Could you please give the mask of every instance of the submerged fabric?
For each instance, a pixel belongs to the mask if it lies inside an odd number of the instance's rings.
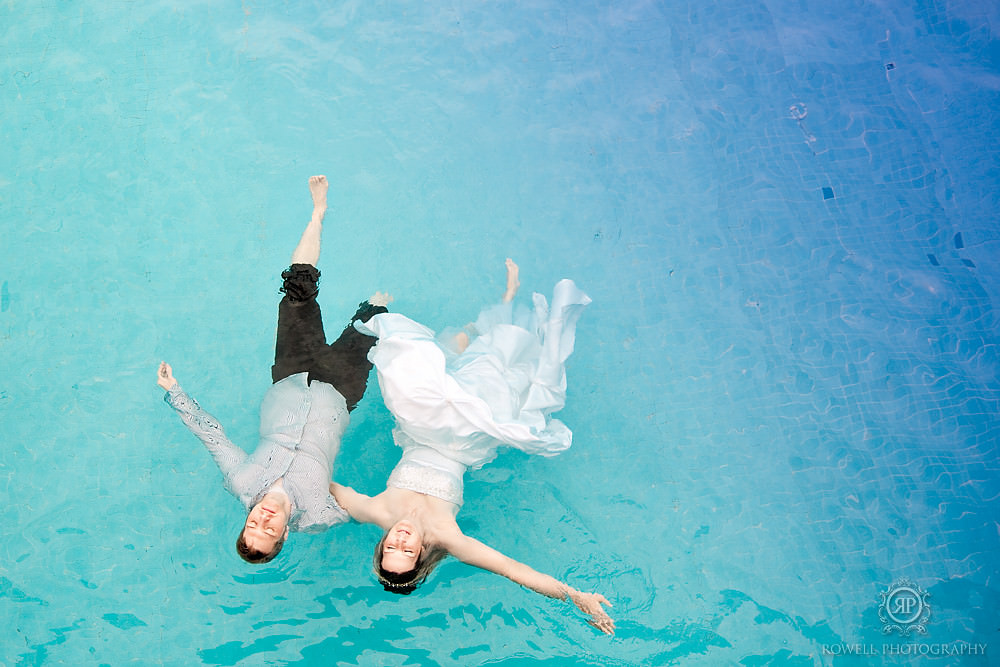
[[[412,447],[428,448],[465,467],[477,468],[495,458],[499,446],[511,446],[527,453],[553,456],[571,447],[572,433],[562,422],[549,416],[564,406],[566,386],[565,362],[574,347],[576,322],[590,300],[571,280],[565,279],[556,284],[551,309],[542,294],[533,295],[533,311],[516,318],[510,303],[484,309],[474,328],[476,335],[464,352],[456,354],[440,344],[433,331],[401,315],[385,313],[355,325],[360,331],[380,337],[368,356],[376,367],[384,402],[396,419],[395,440],[404,450],[403,466],[413,465],[414,459],[405,453]]]

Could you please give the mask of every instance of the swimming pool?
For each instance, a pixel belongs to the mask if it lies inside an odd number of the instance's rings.
[[[0,195],[4,256],[0,287],[0,475],[7,499],[0,559],[0,655],[4,664],[637,664],[996,664],[998,591],[997,128],[1000,11],[987,4],[743,3],[443,3],[435,7],[390,3],[51,3],[4,7]],[[320,301],[331,322],[377,288],[395,294],[394,308],[434,327],[464,323],[502,290],[504,256],[519,260],[525,294],[570,275],[595,299],[580,324],[563,419],[576,433],[572,450],[550,461],[509,453],[468,479],[461,526],[516,558],[613,599],[619,635],[609,640],[584,625],[571,609],[454,562],[443,564],[421,592],[400,601],[376,588],[367,563],[376,532],[356,525],[290,540],[280,559],[260,569],[246,568],[231,549],[239,511],[209,457],[161,402],[153,373],[162,358],[239,445],[252,446],[272,351],[277,280],[309,212],[305,178],[321,171],[332,180]],[[373,390],[354,414],[335,476],[367,492],[378,491],[395,460],[388,415]],[[928,635],[882,635],[880,595],[904,579],[929,595]],[[907,657],[902,646],[986,645],[985,655]]]

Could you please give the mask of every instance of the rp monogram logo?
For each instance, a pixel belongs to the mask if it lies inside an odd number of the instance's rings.
[[[898,632],[904,636],[908,636],[915,631],[921,634],[926,634],[926,624],[930,617],[930,606],[927,601],[929,594],[911,581],[904,578],[897,581],[885,591],[880,593],[881,601],[878,612],[880,619],[883,623],[883,633],[888,634]]]

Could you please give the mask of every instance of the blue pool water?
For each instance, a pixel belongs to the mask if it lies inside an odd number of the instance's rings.
[[[0,483],[4,501],[0,564],[0,664],[325,665],[651,665],[1000,664],[998,385],[1000,10],[990,2],[539,2],[519,3],[8,2],[0,4],[0,223]],[[161,359],[244,448],[255,444],[257,403],[268,385],[278,281],[309,211],[306,177],[326,172],[333,196],[324,239],[322,307],[332,323],[377,288],[396,295],[395,308],[433,327],[464,323],[502,290],[504,256],[519,260],[525,293],[571,276],[592,296],[569,368],[569,403],[559,415],[576,433],[571,451],[544,461],[509,452],[468,479],[461,526],[507,554],[613,601],[618,636],[599,636],[570,608],[453,561],[444,563],[420,593],[399,600],[375,587],[368,563],[377,531],[357,525],[290,539],[281,557],[262,569],[245,567],[232,548],[241,513],[207,454],[162,402],[153,374]],[[395,461],[389,417],[374,389],[354,414],[335,478],[376,493]],[[904,579],[929,596],[927,635],[884,635],[880,594]],[[987,648],[966,656],[902,655],[903,650],[969,644]]]

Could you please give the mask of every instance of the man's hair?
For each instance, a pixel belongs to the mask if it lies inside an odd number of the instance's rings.
[[[263,552],[249,548],[245,541],[244,535],[245,527],[240,533],[236,543],[236,550],[240,557],[245,561],[252,564],[264,564],[274,559],[282,549],[285,540],[284,536],[276,542],[271,552]]]
[[[386,591],[402,595],[409,595],[424,581],[431,572],[448,554],[447,549],[434,545],[424,545],[413,569],[400,573],[393,572],[386,570],[382,567],[382,551],[388,534],[388,530],[376,546],[373,561],[373,567],[380,583]]]

